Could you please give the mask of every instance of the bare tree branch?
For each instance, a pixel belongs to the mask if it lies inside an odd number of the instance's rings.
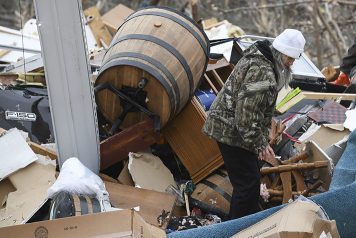
[[[315,5],[316,5],[316,11],[320,19],[326,28],[333,41],[338,52],[338,55],[340,59],[342,56],[340,46],[336,36],[324,18],[319,8],[319,4],[318,4],[317,0],[313,0]]]
[[[351,5],[355,5],[356,7],[356,2],[352,1],[343,1],[339,0],[336,2],[340,4]]]
[[[316,45],[317,59],[317,65],[319,69],[323,66],[323,62],[321,52],[321,44],[320,35],[320,25],[319,27],[317,16],[316,18],[317,12],[317,5],[314,4],[313,7],[312,16],[314,29],[314,33],[315,41],[314,41]]]
[[[345,53],[347,50],[347,48],[345,40],[342,34],[338,25],[334,20],[330,12],[329,6],[326,2],[325,7],[326,12],[328,19],[328,20],[333,26],[336,31],[337,35],[339,38],[341,42],[342,47]]]
[[[302,4],[306,4],[311,3],[314,1],[312,0],[306,0],[302,1],[294,2],[289,2],[274,4],[267,4],[258,6],[248,7],[242,7],[230,9],[221,9],[221,11],[223,11],[225,13],[237,11],[254,10],[258,9],[271,8],[285,7],[295,5]],[[324,0],[320,2],[329,2],[326,0]]]

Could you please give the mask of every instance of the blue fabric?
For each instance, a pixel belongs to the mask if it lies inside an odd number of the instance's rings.
[[[339,233],[341,238],[354,238],[356,233],[356,184],[355,182],[350,185],[345,186],[341,188],[330,191],[311,197],[311,199],[324,208],[330,219],[336,220]],[[229,221],[218,224],[211,225],[183,231],[179,231],[168,234],[168,238],[198,238],[202,237],[213,238],[227,238],[248,227],[265,218],[279,210],[284,206],[281,205],[252,215]]]
[[[351,134],[346,148],[335,169],[329,191],[312,197],[310,198],[324,208],[330,219],[336,220],[337,226],[341,238],[352,238],[356,237],[356,184],[355,180],[356,170],[356,129]],[[168,238],[196,238],[200,237],[215,238],[227,238],[265,218],[281,209],[285,205],[281,205],[248,216],[218,224],[211,225],[183,231],[179,231],[168,234]]]
[[[329,190],[333,190],[345,186],[354,182],[356,178],[356,130],[354,130],[350,135],[347,145],[343,154],[342,155],[335,168],[331,183],[329,189]]]

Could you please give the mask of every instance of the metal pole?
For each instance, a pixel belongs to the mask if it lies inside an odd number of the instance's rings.
[[[77,157],[83,164],[97,174],[100,168],[99,143],[96,111],[96,107],[94,97],[93,86],[90,80],[89,71],[88,54],[83,24],[83,17],[80,0],[35,0],[38,32],[39,32],[45,71],[55,135],[59,156],[59,165],[61,166],[65,160],[71,157]]]

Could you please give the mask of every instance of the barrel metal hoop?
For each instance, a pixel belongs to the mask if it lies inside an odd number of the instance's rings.
[[[93,197],[90,197],[90,201],[91,199],[93,213],[97,213],[101,212],[101,207],[99,202],[97,198]]]
[[[79,197],[81,210],[81,215],[89,214],[88,213],[89,209],[88,208],[88,204],[86,198],[80,195],[77,197]]]
[[[122,60],[113,59],[115,60],[110,61],[103,66],[100,70],[99,74],[112,67],[120,65],[124,65],[133,66],[141,69],[147,72],[157,79],[162,85],[165,89],[168,95],[170,100],[170,104],[173,111],[174,112],[176,111],[176,106],[173,102],[174,95],[173,94],[172,89],[167,82],[162,76],[162,75],[157,72],[154,68],[147,65],[143,63],[132,60],[126,60],[120,59]],[[170,119],[174,118],[173,117],[174,113],[172,113],[171,112]]]
[[[211,188],[217,192],[222,196],[229,202],[230,202],[232,197],[227,193],[216,185],[211,182],[207,180],[204,180],[200,182],[207,186]]]
[[[205,41],[207,42],[207,46],[208,54],[210,53],[210,43],[208,38],[206,34],[202,28],[190,17],[189,17],[178,10],[170,7],[162,6],[157,6],[151,7],[153,6],[146,6],[148,7],[143,7],[139,9],[135,12],[131,13],[127,18],[128,18],[140,11],[149,10],[153,10],[160,9],[175,13],[188,21],[194,25],[201,33],[204,37]],[[118,27],[117,31],[121,28],[124,24],[122,24]]]
[[[187,75],[189,83],[190,89],[190,97],[192,97],[194,93],[194,85],[193,76],[190,67],[185,59],[173,46],[162,40],[156,37],[148,35],[138,34],[129,34],[116,39],[115,42],[110,46],[112,47],[120,42],[127,40],[133,39],[144,40],[155,43],[156,44],[163,47],[163,48],[167,50],[171,53],[176,57],[183,67]]]
[[[218,170],[214,172],[216,173],[215,174],[219,175],[220,176],[225,179],[228,179],[228,175],[223,172],[224,171]]]
[[[210,43],[208,42],[204,42],[202,38],[200,36],[190,25],[178,18],[172,15],[162,12],[153,11],[149,12],[145,11],[143,12],[137,12],[133,14],[128,18],[125,21],[125,22],[137,17],[141,16],[150,15],[158,16],[162,17],[167,18],[175,22],[183,27],[193,35],[199,43],[206,56],[208,56],[208,52],[207,45]]]
[[[177,82],[174,77],[164,65],[160,62],[153,58],[143,54],[134,52],[121,52],[110,56],[108,59],[108,62],[116,58],[127,57],[140,59],[145,61],[153,65],[157,68],[163,72],[173,86],[177,108],[180,108],[180,93]],[[176,113],[175,111],[174,114]]]

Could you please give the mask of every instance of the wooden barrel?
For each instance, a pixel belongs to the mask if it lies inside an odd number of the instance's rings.
[[[217,170],[216,172],[208,177],[197,184],[195,189],[191,195],[192,205],[199,207],[207,212],[213,213],[219,215],[222,219],[227,219],[229,212],[231,199],[233,188],[230,182],[226,170]]]
[[[73,216],[77,216],[95,213],[98,213],[102,211],[100,202],[96,197],[85,195],[78,195],[69,193],[65,191],[60,191],[62,192],[57,193],[51,201],[49,218],[50,220],[60,218],[68,217]]]
[[[204,32],[196,25],[194,21],[181,13],[172,9],[155,7],[142,9],[130,15],[120,27],[104,57],[95,85],[108,82],[119,90],[125,86],[137,88],[139,82],[145,77],[148,81],[144,89],[147,93],[146,101],[148,110],[160,116],[162,127],[179,112],[193,95],[198,84],[206,69],[209,51],[209,41]],[[109,121],[114,122],[123,110],[121,102],[114,93],[108,90],[101,90],[96,96],[98,106],[102,113]],[[124,119],[123,128],[132,125],[144,119],[144,113],[129,113],[131,115]]]

